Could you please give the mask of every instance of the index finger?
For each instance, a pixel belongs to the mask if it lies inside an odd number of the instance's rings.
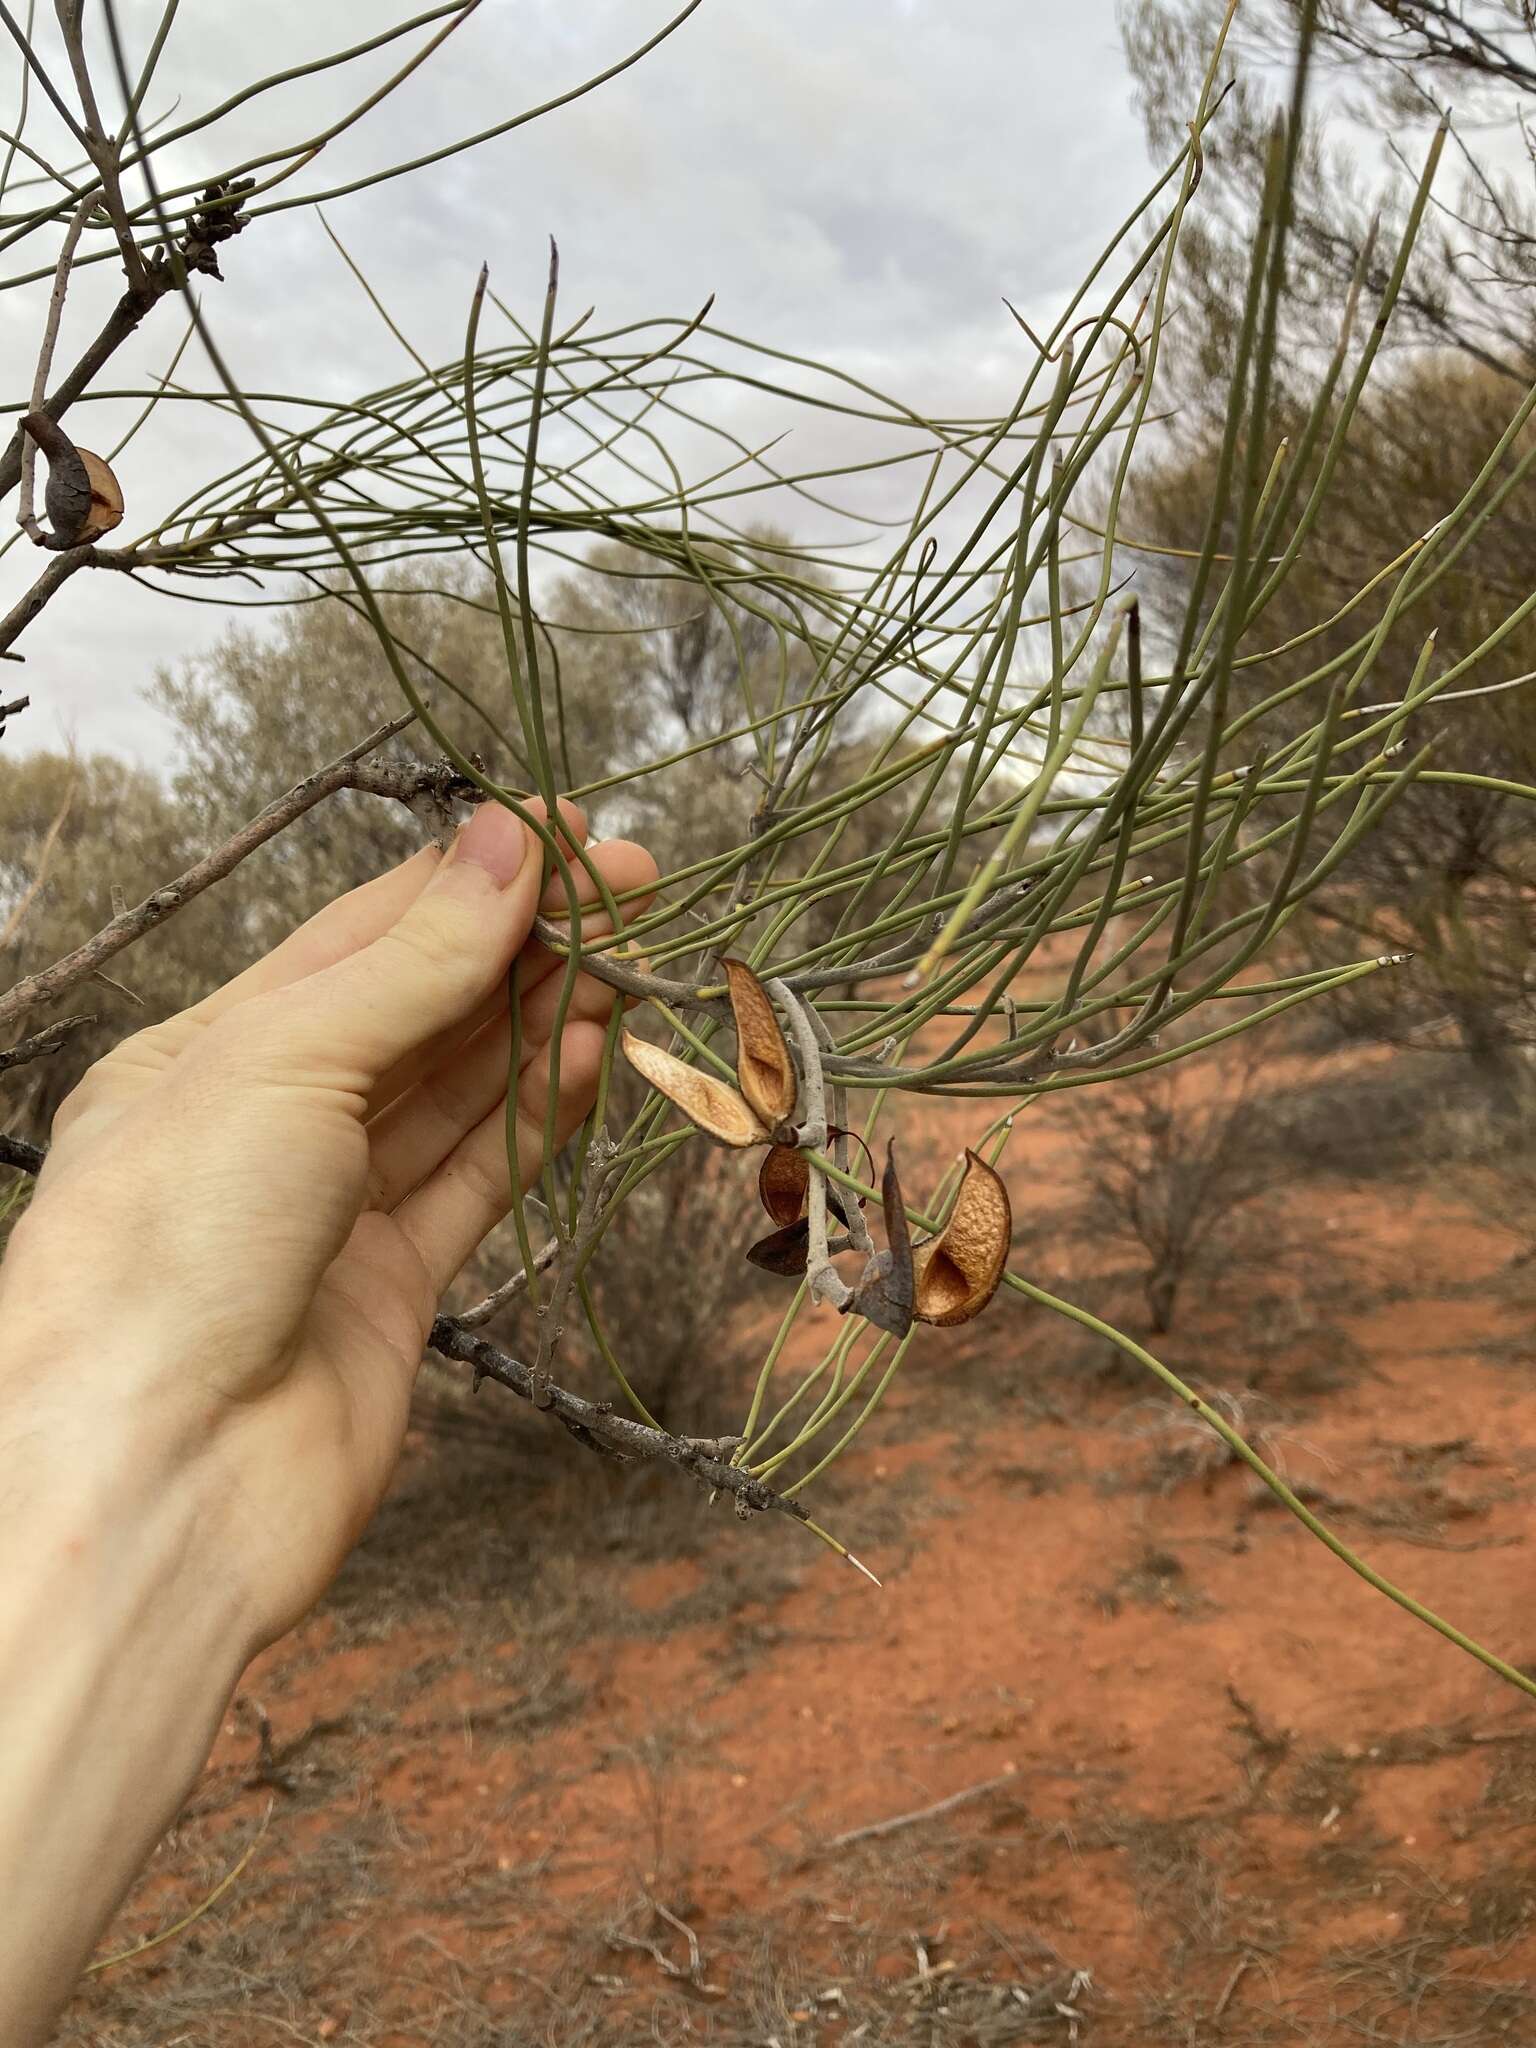
[[[388,872],[334,899],[253,965],[184,1013],[185,1019],[204,1025],[252,998],[292,984],[335,965],[367,947],[396,925],[420,894],[441,861],[441,851],[427,846]],[[574,846],[585,845],[588,835],[587,819],[578,805],[564,798],[558,800],[562,839]],[[538,821],[548,816],[543,800],[532,796],[524,807]]]

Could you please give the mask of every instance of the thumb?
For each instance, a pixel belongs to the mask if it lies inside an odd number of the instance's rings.
[[[365,1088],[424,1040],[459,1023],[495,989],[529,935],[540,896],[542,868],[537,840],[510,811],[489,800],[463,825],[432,877],[395,924],[358,952],[283,991],[282,1035],[290,1053]]]

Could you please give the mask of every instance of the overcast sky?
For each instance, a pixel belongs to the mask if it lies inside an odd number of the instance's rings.
[[[1000,297],[1047,321],[1146,184],[1146,159],[1109,0],[741,0],[710,0],[654,54],[593,95],[452,162],[330,204],[327,215],[422,353],[442,361],[461,347],[468,294],[482,259],[502,294],[530,312],[538,303],[547,234],[560,240],[564,304],[596,306],[601,322],[693,310],[712,290],[720,324],[774,345],[825,356],[919,402],[996,363],[1011,331]],[[324,154],[290,189],[312,191],[495,122],[576,82],[643,40],[674,11],[659,0],[489,0],[374,120]],[[161,761],[166,731],[142,695],[156,668],[210,642],[220,614],[90,572],[76,577],[25,638],[26,666],[3,673],[35,700],[5,745],[76,742]],[[409,369],[308,209],[259,219],[224,254],[225,285],[206,290],[213,327],[249,388],[305,388],[340,396],[383,383]],[[408,10],[374,0],[265,0],[257,7],[183,7],[146,109],[152,117],[180,95],[179,119],[263,74],[372,33]],[[202,428],[181,408],[161,412],[121,463],[131,537],[246,445]],[[259,102],[176,167],[198,177],[277,137],[307,133],[389,73],[405,47]],[[0,296],[1,391],[23,406],[48,292],[44,284]],[[182,321],[169,300],[112,369],[111,384],[138,384],[164,368]],[[114,293],[110,265],[76,273],[58,358],[70,362]],[[127,412],[108,404],[70,417],[83,444],[107,447]],[[25,542],[0,561],[0,599],[10,604],[38,564]],[[128,41],[141,49],[161,0],[121,0]],[[0,94],[12,102],[20,74],[9,49],[0,61]],[[181,375],[205,381],[189,353]]]

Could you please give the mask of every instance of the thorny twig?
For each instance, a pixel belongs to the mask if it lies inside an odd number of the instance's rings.
[[[564,1316],[571,1289],[604,1225],[601,1210],[617,1148],[605,1130],[598,1130],[593,1137],[587,1153],[585,1177],[575,1230],[569,1237],[559,1241],[554,1285],[538,1310],[538,1348],[533,1369],[533,1404],[542,1409],[550,1405],[549,1367],[564,1333]]]
[[[743,1469],[726,1462],[741,1438],[694,1439],[681,1437],[614,1413],[607,1403],[594,1403],[551,1382],[544,1389],[547,1407],[582,1444],[623,1462],[665,1462],[684,1471],[706,1490],[731,1493],[739,1516],[760,1512],[779,1512],[801,1521],[809,1520],[808,1512],[796,1500],[785,1498]],[[439,1317],[432,1327],[428,1343],[439,1355],[473,1367],[478,1377],[493,1379],[532,1404],[536,1385],[533,1369],[449,1317]]]
[[[749,1519],[753,1513],[777,1512],[804,1523],[811,1518],[799,1501],[784,1497],[745,1470],[726,1462],[743,1439],[733,1435],[711,1438],[686,1438],[614,1413],[608,1403],[594,1403],[558,1385],[545,1382],[542,1403],[583,1446],[619,1462],[667,1463],[689,1474],[707,1493],[731,1493],[739,1519]],[[538,1387],[534,1370],[451,1316],[439,1316],[431,1326],[427,1346],[444,1358],[472,1366],[477,1381],[491,1379],[533,1404]],[[47,1156],[46,1148],[0,1133],[0,1164],[34,1175],[40,1172]]]
[[[112,920],[86,942],[49,967],[18,982],[0,998],[0,1027],[7,1025],[37,1004],[55,1000],[239,865],[251,853],[320,801],[341,789],[355,786],[361,759],[414,722],[411,714],[405,714],[381,726],[324,768],[295,785],[194,866]]]
[[[96,1020],[89,1014],[80,1014],[58,1020],[8,1048],[0,1049],[0,1073],[60,1052],[75,1030]]]

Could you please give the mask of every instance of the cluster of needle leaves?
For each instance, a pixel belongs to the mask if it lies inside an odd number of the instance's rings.
[[[545,1150],[532,1199],[515,1209],[519,1266],[456,1324],[458,1340],[513,1301],[526,1309],[534,1397],[547,1406],[564,1329],[579,1313],[622,1401],[648,1426],[643,1370],[601,1321],[588,1273],[622,1207],[699,1139],[762,1155],[758,1188],[775,1229],[748,1256],[796,1285],[728,1449],[738,1509],[794,1502],[867,1426],[926,1326],[967,1321],[1003,1292],[1098,1331],[1189,1407],[1336,1556],[1401,1605],[1528,1693],[1536,1684],[1386,1581],[1326,1528],[1231,1423],[1141,1344],[1042,1288],[1011,1260],[1004,1154],[1044,1096],[1147,1072],[1263,1024],[1402,957],[1276,962],[1288,925],[1406,788],[1494,782],[1438,764],[1427,722],[1536,606],[1528,597],[1460,660],[1436,663],[1434,604],[1463,552],[1536,463],[1530,392],[1446,515],[1307,630],[1274,644],[1265,616],[1306,550],[1401,293],[1445,138],[1436,136],[1392,250],[1368,250],[1309,410],[1289,444],[1274,437],[1270,410],[1312,30],[1305,4],[1293,96],[1275,131],[1236,337],[1207,523],[1174,630],[1145,645],[1134,587],[1141,551],[1120,513],[1139,446],[1159,423],[1159,375],[1177,307],[1180,246],[1222,96],[1229,7],[1182,150],[1126,217],[1046,334],[1014,315],[1020,378],[1004,401],[927,411],[835,366],[745,340],[701,311],[604,328],[591,309],[564,317],[554,250],[540,317],[525,324],[482,275],[467,295],[463,348],[435,363],[419,352],[327,229],[409,363],[390,385],[342,401],[240,387],[192,283],[202,202],[161,181],[143,102],[159,48],[130,63],[111,0],[102,0],[124,112],[115,158],[90,128],[92,173],[49,195],[29,224],[108,226],[133,286],[152,257],[178,283],[213,389],[157,384],[144,407],[205,403],[245,423],[252,452],[110,552],[75,534],[60,568],[115,566],[190,597],[240,578],[241,604],[344,603],[370,624],[407,713],[463,790],[512,810],[538,842],[563,909],[538,926],[561,966]],[[707,733],[658,729],[648,755],[584,780],[572,742],[560,645],[583,626],[560,616],[558,577],[572,570],[685,599],[724,644],[740,715]],[[644,898],[616,899],[590,854],[551,825],[562,793],[623,816],[636,790],[687,805],[712,757],[746,793],[738,815]],[[391,601],[403,572],[466,555],[482,580],[450,591],[498,620],[505,673],[489,691],[412,644]],[[593,1112],[569,1148],[554,1144],[560,1034],[583,972],[641,1005],[631,1032],[615,1007]],[[976,1123],[923,1210],[904,1191],[886,1123],[914,1096],[957,1103]],[[230,206],[252,221],[301,195],[271,196],[314,152],[231,165]],[[837,1332],[808,1369],[785,1365],[798,1318],[829,1304]],[[1372,698],[1383,651],[1408,633],[1417,652],[1407,694]],[[646,1091],[625,1113],[615,1065],[621,1038]],[[467,0],[416,18],[440,39],[475,11]],[[66,258],[9,281],[52,278],[56,313],[69,273]],[[510,1076],[523,1053],[514,976]]]

